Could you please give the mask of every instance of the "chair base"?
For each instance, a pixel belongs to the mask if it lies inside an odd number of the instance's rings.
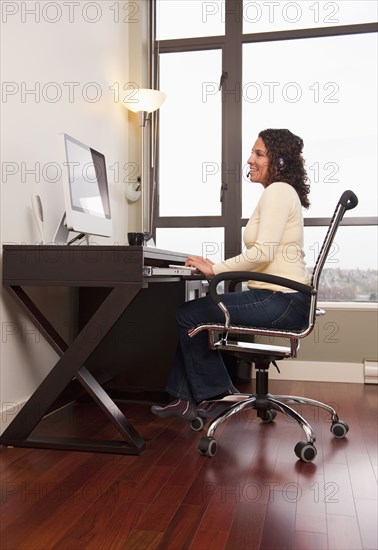
[[[296,396],[263,394],[259,393],[253,394],[234,394],[219,400],[210,400],[205,403],[230,403],[230,407],[225,410],[216,416],[210,423],[207,430],[207,435],[199,441],[198,447],[199,453],[210,457],[214,456],[217,450],[217,445],[214,435],[218,427],[230,417],[247,409],[255,409],[261,421],[267,423],[273,421],[276,415],[276,411],[280,412],[297,422],[304,432],[306,441],[299,441],[294,450],[298,458],[305,462],[312,462],[316,457],[317,452],[314,443],[316,440],[315,432],[309,423],[296,411],[286,403],[306,404],[320,408],[327,411],[331,417],[331,431],[335,438],[344,438],[349,429],[348,425],[344,422],[340,420],[335,409],[326,404],[312,399]],[[197,417],[191,424],[193,429],[197,430],[202,429],[204,423],[202,419]]]

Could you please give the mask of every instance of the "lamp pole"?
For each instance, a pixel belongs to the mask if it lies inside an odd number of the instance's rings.
[[[127,199],[133,202],[137,200],[141,197],[142,223],[142,231],[149,239],[152,230],[151,223],[151,214],[148,207],[150,200],[149,184],[150,174],[144,169],[147,166],[145,157],[147,133],[146,130],[147,123],[150,118],[149,114],[160,108],[166,98],[166,94],[158,90],[138,88],[135,92],[132,99],[128,102],[125,102],[125,107],[135,113],[139,113],[140,118],[141,136],[141,153],[140,180],[136,188],[131,184],[126,188],[125,195]],[[155,140],[155,136],[152,136],[152,144]]]
[[[149,233],[150,229],[149,227],[146,227],[146,219],[148,225],[148,217],[147,212],[148,198],[147,194],[148,190],[148,186],[146,185],[145,174],[145,164],[146,166],[145,152],[146,128],[148,120],[148,111],[140,111],[141,131],[141,157],[140,176],[141,180],[140,184],[141,188],[141,215],[142,219],[141,224],[141,231],[144,233]]]

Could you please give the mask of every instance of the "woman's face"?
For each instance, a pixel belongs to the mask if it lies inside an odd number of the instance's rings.
[[[262,138],[258,138],[255,143],[252,149],[251,154],[247,162],[250,168],[249,177],[252,182],[256,182],[261,183],[265,187],[269,184],[269,170],[270,160],[268,156],[267,150],[263,141]]]

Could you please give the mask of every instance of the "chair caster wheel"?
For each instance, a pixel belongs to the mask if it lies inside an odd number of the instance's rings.
[[[349,427],[347,423],[341,420],[332,423],[330,430],[334,437],[337,438],[341,439],[345,437],[349,430]]]
[[[203,417],[198,416],[191,420],[190,423],[191,429],[195,431],[200,431],[202,430],[204,426],[204,422],[202,418]]]
[[[262,413],[261,420],[262,423],[268,423],[272,422],[275,418],[278,412],[272,409],[268,409]]]
[[[217,450],[217,443],[215,439],[207,437],[204,437],[199,440],[198,447],[198,451],[201,455],[205,455],[211,457],[212,457],[216,454]]]
[[[317,451],[313,444],[312,444],[308,442],[299,442],[295,447],[294,451],[297,457],[304,462],[311,462],[315,459],[317,455]]]

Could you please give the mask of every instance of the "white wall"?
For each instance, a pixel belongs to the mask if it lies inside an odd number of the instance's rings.
[[[43,201],[46,241],[51,240],[59,218],[64,210],[61,186],[58,176],[63,167],[58,134],[64,131],[105,154],[107,163],[114,234],[112,239],[94,238],[92,242],[125,244],[131,210],[133,220],[138,217],[138,204],[129,206],[124,199],[124,190],[129,154],[129,128],[135,135],[135,123],[121,103],[124,85],[131,80],[129,69],[129,55],[139,51],[140,3],[131,2],[128,11],[122,11],[123,3],[99,1],[92,2],[44,2],[2,2],[1,25],[1,64],[2,70],[1,137],[1,243],[32,244],[40,240],[32,214],[30,198],[33,193],[38,193]],[[14,403],[16,413],[19,404],[29,396],[58,358],[8,295],[2,289],[1,308],[1,410],[8,409]],[[34,293],[69,337],[72,329],[72,295],[65,289],[37,289]],[[2,423],[9,423],[9,415],[3,414]]]

